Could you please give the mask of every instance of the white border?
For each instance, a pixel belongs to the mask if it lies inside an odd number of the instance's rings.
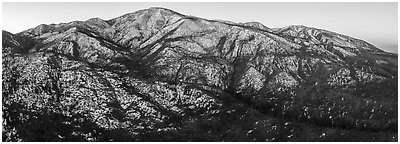
[[[3,5],[2,6],[3,2],[397,2],[399,9],[399,0],[345,0],[333,0],[335,1],[329,0],[281,0],[229,0],[112,0],[114,1],[108,0],[60,0],[56,1],[52,0],[2,0],[2,2],[0,5],[1,9],[2,9]],[[3,11],[1,10],[0,15],[1,15],[0,26],[2,29],[2,21]],[[187,143],[185,142],[166,142],[169,143]],[[26,142],[29,143],[43,143],[41,142]],[[233,142],[225,142],[228,144],[233,144]],[[204,143],[216,143],[214,142],[201,142]],[[399,35],[400,30],[398,29],[397,35]],[[398,46],[400,46],[400,43],[398,39]],[[107,143],[105,142],[95,142],[98,143]],[[137,142],[140,143],[148,143],[146,142]],[[332,143],[330,142],[321,142],[324,143]],[[340,142],[343,143],[351,143],[349,142]],[[1,76],[2,74],[2,69],[0,72]],[[398,78],[398,83],[399,85],[400,81]],[[2,89],[2,84],[1,82],[0,86]],[[0,102],[1,100],[2,102],[2,97],[0,97]],[[400,14],[398,9],[398,16]],[[400,22],[398,17],[398,24]],[[398,48],[397,53],[400,52]],[[398,90],[398,97],[399,95],[399,88]],[[398,105],[400,101],[398,98]],[[2,107],[2,103],[1,101],[0,105]],[[121,142],[114,142],[117,143],[123,143]],[[240,142],[243,143],[249,143],[247,142]],[[400,62],[399,58],[397,62]],[[271,142],[274,143],[279,143],[277,142]],[[1,123],[2,121],[4,119],[1,119]],[[1,44],[2,44],[2,40],[0,43]],[[1,139],[3,137],[1,136],[0,136]],[[312,143],[310,142],[305,142],[308,143]],[[377,142],[380,143],[384,143],[382,142]],[[0,36],[1,40],[2,36]],[[1,60],[2,62],[2,58],[0,58]],[[0,127],[2,128],[2,124]],[[398,138],[399,140],[399,136],[398,134]],[[67,143],[71,143],[73,142],[69,142]],[[367,143],[371,143],[373,142],[369,142]],[[399,125],[398,128],[399,130]]]

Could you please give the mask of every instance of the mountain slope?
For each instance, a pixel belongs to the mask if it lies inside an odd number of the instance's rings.
[[[3,31],[3,141],[397,141],[397,54],[387,53],[364,41],[324,30],[300,26],[293,26],[271,29],[259,23],[253,22],[241,24],[226,21],[210,20],[180,14],[170,10],[161,8],[150,8],[121,16],[110,20],[93,19],[60,24],[42,25],[14,35]]]

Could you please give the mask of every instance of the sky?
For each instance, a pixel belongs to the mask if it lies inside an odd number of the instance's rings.
[[[73,2],[65,3],[60,2],[52,3],[47,2],[23,3],[2,2],[2,29],[13,33],[17,33],[27,29],[35,27],[41,24],[50,24],[65,23],[77,20],[83,21],[96,17],[106,20],[114,18],[122,15],[151,7],[164,7],[186,15],[190,15],[210,19],[215,19],[226,20],[234,22],[244,22],[255,21],[260,22],[269,28],[284,27],[290,25],[301,25],[323,29],[335,32],[364,40],[386,51],[390,52],[397,53],[398,35],[398,6],[397,2],[392,2],[378,3],[374,2],[354,3],[343,2],[323,3],[307,3],[303,2],[299,3],[291,2],[278,3],[266,2],[209,2],[205,3],[193,2],[186,3],[182,2],[124,2],[99,2],[95,3],[91,2],[82,3],[78,2],[72,3]]]

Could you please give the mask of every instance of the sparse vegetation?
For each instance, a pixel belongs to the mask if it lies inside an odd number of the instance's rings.
[[[397,94],[397,54],[386,53],[363,41],[327,31],[301,26],[294,26],[278,29],[270,29],[258,23],[235,24],[230,22],[214,21],[182,15],[167,9],[151,8],[106,21],[95,19],[55,25],[42,25],[14,35],[3,31],[2,94],[3,141],[152,141],[398,141],[397,116],[398,111]],[[334,38],[339,36],[346,40],[340,41]]]

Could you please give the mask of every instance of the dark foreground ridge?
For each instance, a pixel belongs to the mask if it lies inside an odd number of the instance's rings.
[[[3,31],[2,60],[2,90],[3,141],[397,141],[398,107],[397,83],[398,77],[397,54],[387,53],[364,41],[324,30],[302,26],[290,26],[282,28],[269,28],[257,22],[241,23],[205,19],[183,15],[167,9],[159,8],[149,8],[108,20],[96,18],[85,21],[46,25],[40,25],[17,34],[13,34]]]

